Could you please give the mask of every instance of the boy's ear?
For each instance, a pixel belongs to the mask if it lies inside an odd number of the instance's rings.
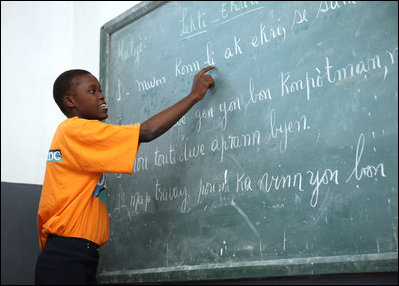
[[[71,108],[73,108],[75,106],[74,102],[74,98],[72,96],[68,95],[63,98],[64,104],[64,106]]]

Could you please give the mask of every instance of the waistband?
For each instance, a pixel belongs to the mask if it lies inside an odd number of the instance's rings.
[[[53,239],[67,241],[73,241],[78,243],[83,247],[87,248],[88,249],[94,249],[98,251],[99,251],[99,245],[89,240],[81,238],[59,236],[51,234],[49,235],[48,236],[48,241]]]

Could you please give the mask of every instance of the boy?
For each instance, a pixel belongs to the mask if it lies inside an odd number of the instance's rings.
[[[117,126],[100,122],[108,117],[108,109],[98,81],[92,74],[83,70],[71,70],[63,73],[54,81],[53,93],[54,99],[61,110],[68,118],[59,125],[52,141],[48,155],[45,175],[37,217],[41,253],[38,258],[36,268],[36,284],[96,284],[96,272],[99,256],[99,247],[109,239],[109,219],[106,205],[102,201],[105,194],[104,187],[103,172],[132,173],[135,157],[141,142],[150,142],[168,130],[194,105],[204,97],[208,89],[215,86],[213,78],[205,73],[214,68],[211,66],[203,69],[195,76],[190,94],[171,107],[157,114],[141,124]]]

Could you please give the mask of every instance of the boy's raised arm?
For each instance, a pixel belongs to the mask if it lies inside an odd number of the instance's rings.
[[[208,66],[200,71],[197,75],[195,75],[192,87],[190,94],[172,106],[157,114],[147,120],[141,124],[140,129],[139,142],[149,142],[157,138],[168,130],[193,106],[204,97],[208,89],[213,89],[215,85],[213,78],[205,73],[214,68],[213,66]]]

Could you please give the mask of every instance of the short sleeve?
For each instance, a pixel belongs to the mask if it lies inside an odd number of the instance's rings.
[[[134,162],[139,146],[139,140],[140,124],[134,125],[123,125],[121,126],[103,123],[97,120],[87,120],[81,127],[80,131],[78,132],[79,148],[78,152],[83,169],[89,172],[106,172],[130,174],[133,170]]]

